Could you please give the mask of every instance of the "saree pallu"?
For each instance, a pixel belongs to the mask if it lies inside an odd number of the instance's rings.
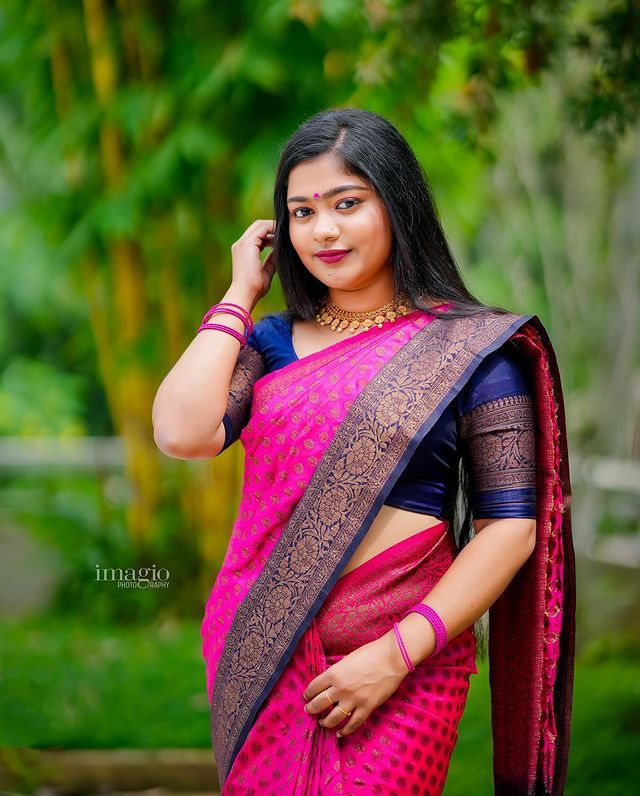
[[[384,761],[421,753],[437,743],[446,760],[455,742],[456,711],[462,711],[469,679],[445,695],[447,738],[437,738],[444,725],[431,726],[437,712],[428,700],[411,719],[387,713],[381,705],[363,728],[337,742],[334,734],[304,723],[303,688],[338,655],[331,633],[321,636],[337,610],[335,596],[358,580],[339,577],[416,448],[486,355],[512,337],[526,358],[533,386],[536,423],[537,539],[534,552],[491,609],[489,646],[495,793],[500,794],[562,794],[568,755],[573,665],[574,599],[573,551],[568,510],[570,494],[561,388],[552,348],[537,317],[486,312],[464,319],[437,318],[418,310],[383,328],[375,327],[260,378],[258,352],[241,350],[233,392],[241,402],[251,395],[251,414],[240,436],[245,452],[245,475],[239,509],[227,552],[206,607],[201,630],[211,712],[212,741],[224,794],[257,788],[275,771],[295,772],[295,784],[280,781],[278,793],[320,794],[349,780],[349,756],[341,750],[360,743],[364,750],[351,775],[354,792],[367,792],[366,774],[373,790],[377,747],[365,731],[392,739],[392,721],[405,720],[404,737]],[[432,753],[426,780],[388,788],[403,793],[439,793],[445,761]],[[433,657],[403,682],[448,688],[434,671]],[[457,656],[451,669],[469,675],[475,667],[468,630],[466,646],[448,651]],[[275,761],[275,740],[286,731],[290,739]],[[410,694],[401,687],[385,704],[398,705]],[[389,611],[376,638],[391,628]],[[351,643],[358,645],[358,628],[366,629],[356,622]],[[363,564],[362,577],[374,576]],[[431,566],[416,567],[424,576]],[[423,598],[428,590],[405,605]]]

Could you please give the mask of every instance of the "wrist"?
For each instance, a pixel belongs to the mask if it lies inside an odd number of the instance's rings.
[[[410,613],[398,622],[398,628],[404,643],[406,651],[413,666],[417,666],[434,652],[437,640],[434,628],[429,621],[417,613]]]
[[[257,300],[256,294],[248,287],[232,283],[220,302],[215,303],[205,314],[198,332],[204,332],[209,330],[216,331],[221,328],[239,340],[242,349],[253,331],[254,323],[251,314]]]
[[[250,313],[252,312],[258,302],[259,297],[255,290],[244,284],[231,282],[231,285],[220,302],[228,301],[239,304]]]
[[[393,626],[390,631],[385,634],[379,639],[384,647],[386,659],[393,674],[402,678],[407,675],[409,671],[403,657],[396,638]]]

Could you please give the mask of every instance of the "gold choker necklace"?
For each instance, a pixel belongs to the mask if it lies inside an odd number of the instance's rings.
[[[398,301],[393,300],[377,309],[364,312],[353,312],[344,310],[336,306],[327,295],[316,314],[316,321],[322,326],[331,325],[332,330],[342,332],[347,326],[352,334],[362,325],[367,332],[374,324],[381,328],[383,323],[387,321],[395,322],[398,315],[406,315],[409,311],[409,303],[405,298]]]

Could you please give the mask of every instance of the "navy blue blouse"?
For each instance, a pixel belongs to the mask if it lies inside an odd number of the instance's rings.
[[[445,519],[457,488],[460,457],[464,460],[470,483],[472,511],[476,519],[509,517],[536,518],[535,449],[534,421],[530,386],[516,345],[508,341],[501,348],[485,357],[457,397],[450,403],[419,445],[385,500],[384,504]],[[264,364],[263,376],[299,359],[292,345],[292,324],[295,316],[289,310],[265,315],[255,326],[246,343],[260,355]],[[249,417],[250,394],[245,391],[245,401],[229,405],[223,419],[226,435],[222,451],[238,438]]]

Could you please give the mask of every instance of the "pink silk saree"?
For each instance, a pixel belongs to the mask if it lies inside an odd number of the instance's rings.
[[[538,483],[537,548],[490,611],[489,647],[495,794],[557,794],[563,791],[567,763],[572,692],[575,589],[568,505],[570,495],[561,389],[552,348],[538,318],[486,312],[464,319],[435,318],[418,310],[391,324],[345,340],[261,377],[259,355],[250,349],[241,351],[230,391],[238,407],[251,400],[251,415],[239,438],[245,448],[245,476],[239,509],[227,552],[207,603],[202,628],[213,743],[223,794],[441,793],[472,673],[476,673],[473,628],[466,629],[438,654],[422,662],[360,729],[341,739],[303,712],[302,691],[315,676],[356,647],[387,632],[407,606],[424,598],[458,553],[448,523],[426,529],[339,577],[420,441],[486,355],[513,337],[528,360],[534,387]]]

